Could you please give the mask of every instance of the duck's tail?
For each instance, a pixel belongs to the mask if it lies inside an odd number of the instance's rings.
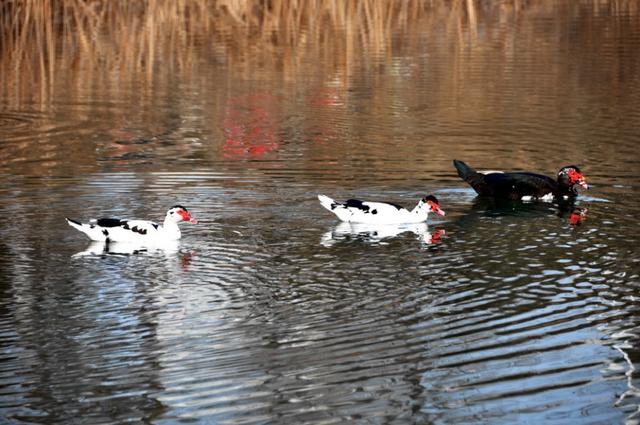
[[[486,184],[484,180],[484,175],[478,172],[474,169],[463,162],[458,160],[453,159],[453,163],[457,171],[459,176],[471,186],[477,193],[481,194],[486,191]]]
[[[66,218],[67,223],[72,227],[83,233],[88,236],[91,240],[98,241],[102,241],[106,240],[106,236],[101,233],[99,229],[95,226],[88,224],[84,224],[75,220],[68,218]]]
[[[333,212],[336,206],[340,205],[337,203],[331,198],[327,196],[319,194],[318,198],[322,206],[328,210]]]
[[[68,224],[73,227],[82,232],[85,232],[84,225],[81,223],[75,220],[74,220],[67,217],[65,218]]]

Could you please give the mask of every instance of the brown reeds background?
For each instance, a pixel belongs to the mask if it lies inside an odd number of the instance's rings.
[[[148,0],[144,1],[48,0],[8,0],[0,3],[0,89],[7,98],[46,103],[53,97],[57,78],[70,78],[71,88],[98,82],[114,84],[134,78],[147,84],[176,72],[186,75],[191,74],[201,61],[214,59],[234,68],[235,73],[258,75],[257,70],[266,68],[279,71],[283,78],[295,78],[299,63],[311,60],[346,82],[357,58],[391,56],[416,43],[424,42],[424,32],[433,34],[433,42],[444,32],[457,42],[445,47],[458,49],[473,46],[479,28],[536,15],[557,7],[556,2],[546,1],[507,0],[499,2],[483,2],[475,0],[438,1],[434,0],[364,0],[354,1],[332,0],[275,0],[258,2],[233,0]],[[629,9],[637,16],[638,1],[630,0],[568,1],[563,7],[579,13],[582,7],[594,8],[596,14]]]
[[[75,173],[74,164],[83,164],[88,171],[100,168],[96,160],[134,154],[133,148],[147,146],[117,141],[166,137],[182,140],[186,125],[176,123],[194,119],[190,107],[200,105],[204,122],[192,126],[210,135],[205,155],[234,152],[217,145],[237,132],[234,127],[251,120],[246,109],[260,116],[260,102],[267,103],[273,123],[281,121],[284,108],[299,108],[293,99],[306,99],[314,111],[306,116],[305,128],[327,139],[334,137],[327,118],[343,117],[343,128],[358,134],[356,139],[375,140],[418,126],[413,120],[427,116],[442,125],[454,128],[462,123],[480,123],[493,131],[501,127],[505,116],[517,111],[525,116],[510,119],[529,119],[528,110],[541,116],[579,109],[585,99],[600,98],[601,104],[637,108],[637,91],[630,89],[640,73],[639,6],[638,0],[514,0],[492,1],[468,0],[284,0],[256,1],[220,0],[7,0],[0,2],[0,113],[0,125],[13,142],[0,153],[0,164],[11,164],[13,171],[42,173],[43,157],[53,173]],[[366,107],[378,126],[363,128],[359,115],[349,114],[345,102],[351,89],[367,90]],[[264,95],[285,86],[297,91],[286,96],[289,103],[266,101]],[[264,81],[251,97],[243,97],[243,81]],[[546,95],[558,92],[571,102],[548,106]],[[419,110],[421,114],[390,113],[389,103]],[[398,155],[409,155],[425,142],[414,140]],[[178,85],[195,90],[187,96],[172,96]],[[429,86],[428,100],[416,95],[413,87]],[[386,143],[372,143],[381,158],[388,154]],[[276,141],[259,149],[276,149]],[[157,107],[158,98],[172,107]],[[327,150],[336,151],[336,144],[326,143]],[[345,142],[339,149],[351,149]]]

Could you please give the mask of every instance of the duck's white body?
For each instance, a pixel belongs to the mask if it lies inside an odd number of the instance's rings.
[[[322,206],[333,213],[342,221],[353,223],[378,224],[402,224],[421,223],[427,220],[429,212],[433,211],[440,215],[446,215],[440,208],[437,200],[434,196],[429,196],[422,199],[414,209],[410,211],[398,205],[390,203],[361,201],[354,199],[350,199],[343,203],[337,202],[330,198],[324,195],[317,195]]]
[[[143,220],[125,220],[110,218],[104,218],[96,220],[92,220],[88,223],[83,223],[67,218],[68,224],[85,234],[93,241],[114,242],[149,243],[160,243],[163,241],[174,241],[180,239],[181,235],[178,223],[182,221],[188,221],[192,223],[198,223],[191,216],[184,207],[178,205],[171,208],[168,212],[162,225],[156,224],[155,222]]]

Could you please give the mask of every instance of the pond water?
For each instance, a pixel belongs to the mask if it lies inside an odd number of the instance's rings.
[[[514,423],[640,423],[639,363],[640,217],[640,12],[633,2],[540,2],[536,4],[425,12],[411,24],[390,23],[380,43],[349,33],[349,24],[335,24],[328,33],[301,25],[296,43],[262,38],[254,51],[229,28],[194,38],[186,60],[164,43],[150,51],[154,62],[129,69],[125,58],[103,52],[94,65],[66,63],[64,47],[49,77],[31,80],[31,68],[5,77],[0,99],[0,275],[0,422],[19,423],[339,423],[343,422]],[[456,157],[480,169],[530,170],[553,176],[562,165],[579,164],[592,187],[569,209],[550,203],[497,204],[479,198],[457,175],[451,161]],[[65,223],[64,216],[83,220],[103,216],[161,220],[169,206],[183,203],[201,223],[182,226],[184,236],[174,247],[132,250],[95,246]],[[385,230],[360,229],[342,225],[316,201],[319,192],[341,200],[353,197],[414,205],[421,196],[435,193],[447,215],[430,217],[428,226]]]

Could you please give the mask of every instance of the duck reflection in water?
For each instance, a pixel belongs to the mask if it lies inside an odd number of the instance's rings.
[[[568,216],[568,223],[573,226],[579,225],[586,221],[587,215],[587,211],[588,211],[586,207],[575,207]]]
[[[94,241],[84,250],[73,255],[72,258],[90,257],[121,256],[146,256],[159,258],[163,257],[168,260],[172,260],[177,258],[182,269],[187,270],[195,256],[195,252],[190,251],[184,252],[179,252],[180,242],[176,240],[174,241],[165,241],[161,244],[126,242],[112,242]]]
[[[526,202],[502,199],[497,199],[481,197],[476,197],[473,202],[471,209],[457,222],[463,225],[479,217],[519,216],[527,218],[540,217],[553,214],[565,220],[569,225],[574,226],[580,225],[586,221],[588,209],[586,207],[576,206],[574,200],[569,200],[557,202]]]
[[[341,241],[358,240],[368,243],[383,243],[387,240],[408,232],[413,233],[420,242],[428,245],[440,243],[442,238],[446,233],[444,229],[436,229],[430,231],[426,223],[403,224],[393,224],[379,225],[359,223],[341,222],[323,235],[320,242],[324,247],[330,247]]]

